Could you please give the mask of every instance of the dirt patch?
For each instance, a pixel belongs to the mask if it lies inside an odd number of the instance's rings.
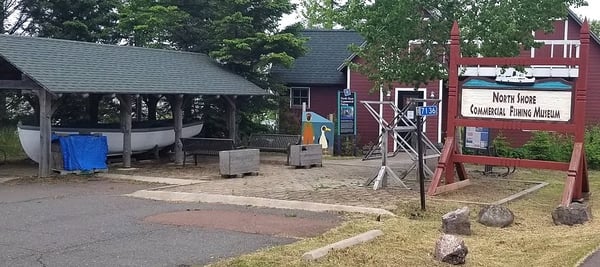
[[[308,218],[301,218],[292,213],[279,215],[265,214],[253,212],[228,211],[224,210],[191,210],[177,212],[163,213],[147,217],[144,221],[154,223],[182,226],[188,226],[227,230],[248,233],[300,238],[317,236],[338,225],[339,221]]]

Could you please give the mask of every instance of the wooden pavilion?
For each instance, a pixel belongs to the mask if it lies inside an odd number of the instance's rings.
[[[111,45],[43,38],[0,35],[0,90],[30,92],[36,95],[39,101],[40,140],[41,156],[39,164],[39,177],[45,177],[51,175],[51,120],[59,99],[65,94],[77,94],[83,97],[107,95],[115,96],[119,99],[121,128],[124,134],[123,147],[123,167],[131,167],[131,132],[133,99],[139,95],[167,96],[171,101],[175,133],[175,163],[182,164],[183,160],[182,143],[178,140],[181,136],[183,121],[182,107],[185,99],[198,96],[223,96],[228,104],[227,108],[230,137],[236,136],[236,97],[241,96],[264,95],[268,93],[251,82],[223,68],[216,62],[204,54],[167,50]]]

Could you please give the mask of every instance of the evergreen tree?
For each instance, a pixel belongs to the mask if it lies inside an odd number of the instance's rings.
[[[120,0],[21,0],[22,4],[21,13],[29,18],[29,22],[24,28],[24,32],[37,36],[90,42],[109,43],[115,43],[118,39],[115,33],[115,28],[118,18],[117,9],[120,5]]]

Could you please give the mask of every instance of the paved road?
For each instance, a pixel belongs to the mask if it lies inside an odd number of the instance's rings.
[[[579,266],[580,267],[596,267],[600,266],[600,251],[596,251],[593,253],[584,260]]]
[[[218,205],[198,204],[178,204],[129,198],[120,195],[148,187],[147,185],[101,181],[14,185],[0,184],[0,266],[176,266],[190,264],[205,264],[223,258],[251,252],[261,248],[294,242],[294,239],[260,234],[253,234],[209,228],[164,225],[142,221],[145,217],[160,213],[187,210],[215,210],[248,211],[249,208]],[[301,216],[314,217],[323,216],[318,214],[297,213]],[[269,210],[259,212],[280,213],[285,211]]]

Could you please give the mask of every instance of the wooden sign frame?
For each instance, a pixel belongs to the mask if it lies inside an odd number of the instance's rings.
[[[586,19],[580,31],[580,58],[533,58],[517,57],[513,58],[491,57],[462,57],[460,53],[460,34],[458,24],[454,23],[451,32],[451,36],[449,68],[449,79],[447,133],[442,153],[427,192],[430,196],[457,189],[469,185],[470,181],[464,167],[464,163],[468,163],[555,170],[566,171],[567,175],[560,206],[568,206],[571,202],[581,200],[589,191],[587,164],[584,146],[589,51],[590,41],[589,24]],[[532,65],[562,65],[579,68],[579,75],[576,80],[573,94],[574,98],[572,105],[573,110],[571,119],[567,122],[549,122],[514,120],[472,118],[463,117],[458,114],[459,104],[459,67],[470,66],[530,66]],[[573,152],[569,163],[559,162],[498,157],[471,155],[465,155],[460,152],[458,141],[456,137],[456,130],[458,126],[480,127],[515,130],[520,129],[551,131],[572,134],[574,138]],[[455,181],[454,169],[458,175],[459,181]],[[444,185],[440,182],[444,173]]]

